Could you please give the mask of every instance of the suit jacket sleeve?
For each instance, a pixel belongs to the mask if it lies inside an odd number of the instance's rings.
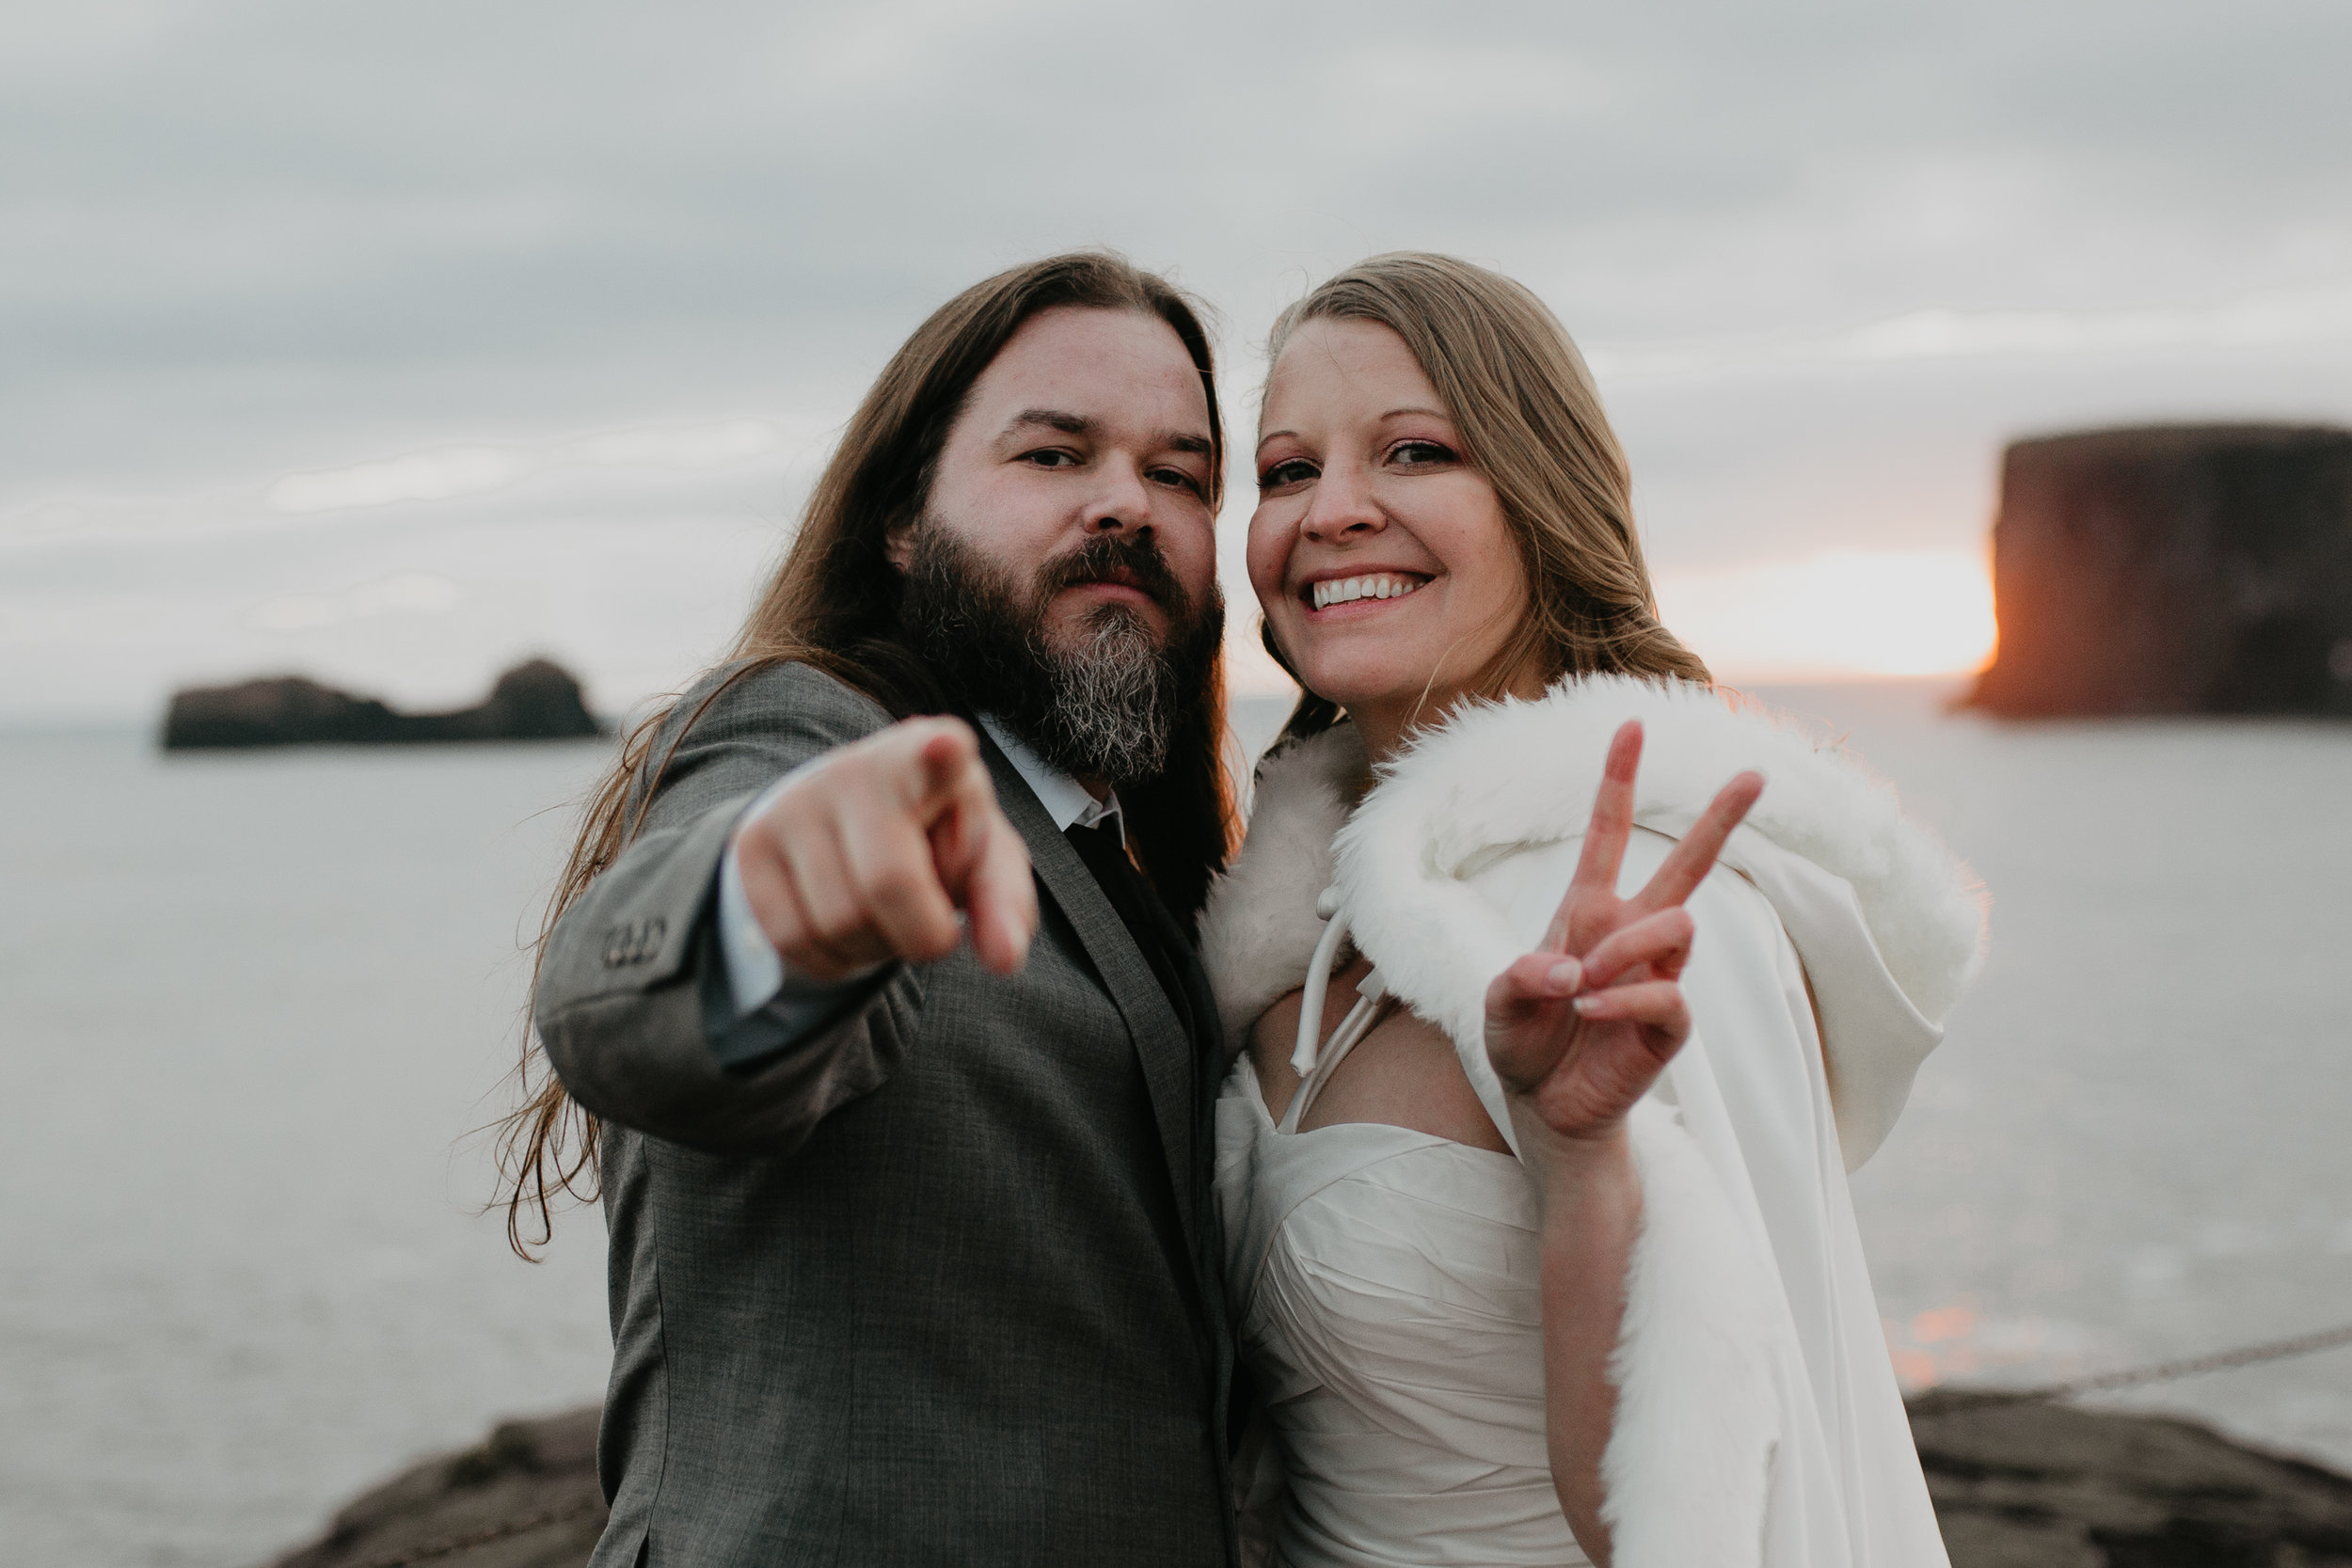
[[[594,1115],[666,1139],[719,1152],[785,1153],[796,1149],[826,1114],[886,1081],[915,1027],[921,980],[915,970],[897,965],[867,987],[844,994],[842,1015],[814,1029],[773,1026],[760,1038],[760,1014],[735,1020],[714,910],[720,863],[745,805],[780,776],[826,751],[886,727],[890,715],[868,699],[804,664],[723,667],[687,692],[648,753],[661,768],[648,805],[640,794],[629,804],[643,815],[633,840],[559,920],[543,951],[532,1011],[540,1040],[565,1088]]]

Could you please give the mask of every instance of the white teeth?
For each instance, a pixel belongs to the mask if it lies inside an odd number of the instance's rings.
[[[1403,596],[1418,589],[1423,579],[1391,574],[1373,574],[1346,578],[1319,580],[1311,585],[1313,608],[1318,610],[1368,597],[1384,599]]]

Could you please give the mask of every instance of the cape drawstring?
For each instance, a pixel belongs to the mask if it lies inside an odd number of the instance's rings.
[[[1321,1039],[1320,1024],[1326,1002],[1330,973],[1347,930],[1346,915],[1335,888],[1327,888],[1318,897],[1316,911],[1327,922],[1310,964],[1301,999],[1301,1008],[1292,1065],[1303,1082],[1294,1097],[1290,1121],[1301,1115],[1323,1082],[1375,1022],[1386,991],[1375,968],[1357,984],[1359,1000],[1327,1039]]]

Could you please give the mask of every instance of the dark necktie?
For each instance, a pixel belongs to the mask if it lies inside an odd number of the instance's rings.
[[[1180,940],[1171,920],[1133,864],[1113,824],[1087,828],[1073,823],[1065,832],[1150,966],[1187,1037],[1198,1050],[1200,1035],[1178,955],[1169,944]]]
[[[1195,1054],[1192,1176],[1188,1205],[1195,1215],[1208,1212],[1207,1174],[1214,1166],[1214,1120],[1198,1110],[1213,1103],[1222,1061],[1203,1035],[1204,1024],[1184,974],[1188,966],[1199,974],[1184,935],[1131,862],[1115,827],[1082,827],[1073,823],[1065,833],[1143,954],[1177,1018]],[[1228,1451],[1235,1451],[1256,1401],[1240,1364],[1225,1347],[1222,1310],[1212,1301],[1204,1327],[1220,1347],[1209,1353],[1217,1365],[1230,1367],[1231,1386],[1218,1390],[1225,1406]],[[1214,1281],[1217,1276],[1213,1227],[1195,1227],[1197,1253],[1193,1260],[1201,1279]],[[1203,991],[1200,1006],[1209,1008],[1207,1027],[1214,1027],[1214,1009]]]

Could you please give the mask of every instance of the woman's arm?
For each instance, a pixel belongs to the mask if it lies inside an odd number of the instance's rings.
[[[1605,1496],[1600,1466],[1613,1423],[1616,1391],[1608,1372],[1621,1329],[1625,1276],[1640,1225],[1642,1194],[1623,1126],[1604,1138],[1578,1141],[1559,1138],[1538,1120],[1514,1118],[1523,1149],[1541,1140],[1554,1145],[1535,1162],[1543,1173],[1541,1275],[1545,1388],[1549,1448],[1556,1492],[1573,1531],[1589,1559],[1605,1568],[1611,1558],[1611,1539],[1602,1511]]]
[[[1761,776],[1744,772],[1728,784],[1640,893],[1624,900],[1614,891],[1632,821],[1633,784],[1642,741],[1638,724],[1627,724],[1613,740],[1577,870],[1542,944],[1497,976],[1487,992],[1486,1046],[1506,1092],[1521,1159],[1536,1177],[1543,1206],[1542,1286],[1548,1439],[1556,1493],[1577,1540],[1594,1562],[1606,1568],[1612,1554],[1602,1467],[1616,1411],[1610,1366],[1622,1328],[1627,1274],[1642,1224],[1643,1189],[1634,1166],[1626,1117],[1690,1035],[1690,1015],[1677,980],[1689,955],[1693,925],[1681,904],[1705,878],[1724,840],[1761,791]]]

